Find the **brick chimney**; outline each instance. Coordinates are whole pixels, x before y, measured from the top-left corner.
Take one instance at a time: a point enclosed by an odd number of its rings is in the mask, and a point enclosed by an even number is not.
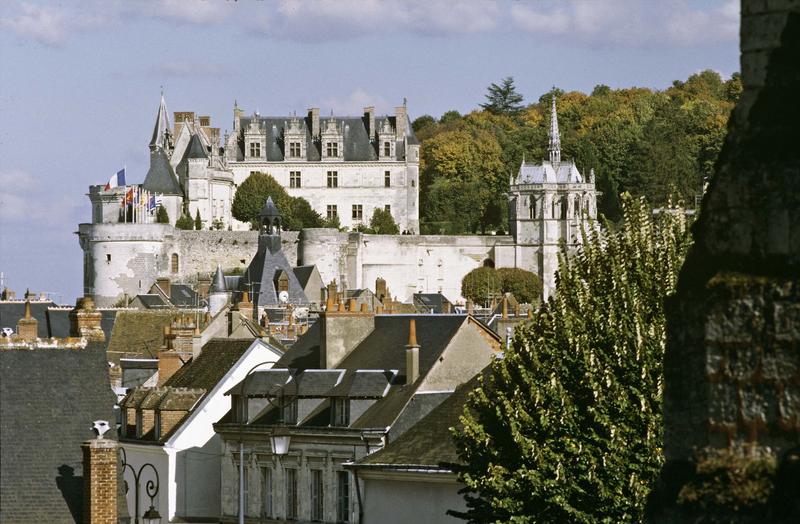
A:
[[[77,299],[75,308],[69,313],[70,325],[70,335],[76,337],[84,337],[89,340],[104,341],[106,336],[101,327],[102,316],[101,312],[96,309],[93,299],[89,296],[85,296]]]
[[[83,472],[84,484],[83,493],[84,503],[83,520],[84,524],[117,524],[117,478],[117,442],[98,435],[98,438],[86,441],[82,446],[83,452]]]
[[[176,371],[182,367],[183,363],[180,354],[170,349],[166,349],[158,351],[158,386],[163,385]]]
[[[419,345],[417,344],[416,333],[415,319],[411,318],[409,322],[409,336],[407,345],[405,346],[406,360],[406,384],[409,385],[414,383],[419,378]]]
[[[156,283],[166,296],[168,300],[171,295],[171,286],[170,279],[166,277],[160,277],[156,279]]]
[[[237,308],[241,316],[246,318],[249,320],[253,320],[253,303],[249,300],[249,292],[245,291],[242,293],[242,297],[241,302],[237,303]]]
[[[382,301],[388,296],[387,292],[387,288],[385,279],[378,277],[375,284],[375,293],[378,299]]]
[[[366,121],[366,128],[367,134],[370,140],[372,140],[376,132],[375,125],[375,110],[374,106],[364,107],[364,118]]]
[[[38,337],[38,322],[32,315],[30,301],[29,299],[25,301],[24,317],[18,321],[17,330],[19,336],[26,341],[35,341]]]
[[[320,134],[320,129],[319,108],[310,108],[308,111],[308,117],[311,122],[311,129],[312,139],[316,139]]]
[[[320,342],[320,368],[327,369],[335,368],[349,353],[375,329],[375,320],[374,313],[367,311],[345,310],[344,299],[339,304],[338,311],[332,310],[323,312],[320,316],[321,337]]]

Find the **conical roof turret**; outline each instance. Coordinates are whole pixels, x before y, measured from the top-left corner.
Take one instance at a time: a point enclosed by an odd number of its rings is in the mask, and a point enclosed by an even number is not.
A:
[[[212,283],[209,289],[209,293],[222,293],[227,292],[227,285],[220,265],[218,265],[212,280]]]
[[[268,196],[266,201],[262,209],[259,214],[259,218],[273,218],[277,217],[280,218],[281,216],[279,211],[272,200],[271,196]]]
[[[170,124],[164,96],[162,91],[160,103],[150,145],[151,152],[159,149],[165,149],[167,145],[167,137],[169,134]]]
[[[549,137],[549,152],[550,162],[555,170],[557,171],[560,163],[560,136],[557,116],[556,103],[556,99],[555,88],[552,93],[551,101],[551,117]]]

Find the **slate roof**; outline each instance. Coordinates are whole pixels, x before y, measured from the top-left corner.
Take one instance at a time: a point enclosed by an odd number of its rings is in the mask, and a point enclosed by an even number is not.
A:
[[[40,338],[64,338],[70,336],[71,327],[69,317],[72,308],[66,307],[56,307],[54,303],[50,301],[43,302],[31,301],[31,314],[37,321],[37,333]],[[24,301],[1,301],[0,306],[0,327],[9,327],[16,330],[18,320],[24,316]],[[102,317],[101,326],[106,336],[108,342],[116,315],[116,310],[101,310]]]
[[[157,358],[157,351],[163,346],[163,329],[182,313],[171,310],[123,310],[118,312],[116,318],[108,345],[108,360],[118,365],[120,357],[134,357]]]
[[[288,279],[289,304],[298,305],[308,305],[309,301],[292,268],[281,248],[280,236],[262,234],[259,238],[259,247],[247,270],[247,274],[252,281],[261,283],[254,291],[253,303],[259,306],[272,306],[281,305],[275,285],[275,279],[279,271],[285,271]],[[248,285],[243,281],[243,286]]]
[[[201,354],[197,358],[193,359],[179,369],[165,382],[163,386],[176,387],[201,388],[210,391],[245,353],[250,346],[254,343],[254,339],[234,339],[221,338],[212,339],[203,346]]]
[[[293,268],[293,271],[301,286],[305,289],[312,274],[315,267],[314,265],[306,265],[304,266],[298,266]]]
[[[141,294],[136,296],[136,299],[147,309],[152,309],[167,308],[171,307],[169,303],[159,294]]]
[[[374,161],[378,159],[376,144],[371,142],[367,130],[367,120],[362,116],[352,117],[348,116],[340,117],[320,116],[320,130],[324,131],[329,120],[335,120],[338,130],[344,129],[342,154],[344,161]],[[283,138],[285,129],[293,117],[289,116],[264,117],[255,116],[266,134],[266,161],[284,161]],[[305,134],[307,161],[317,161],[321,160],[320,144],[313,141],[310,133],[311,123],[309,117],[299,118],[302,130]],[[375,117],[375,128],[379,130],[383,127],[384,120],[388,118],[394,129],[396,120],[394,116]],[[406,130],[406,136],[409,143],[414,144],[419,143],[407,117]],[[240,118],[241,140],[254,118],[254,116]],[[402,139],[396,141],[396,160],[404,160],[405,153]]]
[[[563,161],[559,164],[557,172],[549,161],[544,161],[540,164],[524,163],[521,165],[515,184],[531,184],[554,183],[562,184],[571,183],[584,183],[583,178],[579,171],[573,162],[569,161]]]
[[[90,429],[93,420],[108,420],[113,428],[104,437],[116,439],[114,427],[116,397],[110,386],[107,362],[103,343],[90,342],[83,350],[44,349],[0,351],[0,488],[0,521],[18,524],[35,523],[82,523],[83,490],[82,443],[95,436]]]
[[[187,147],[183,159],[207,159],[208,157],[205,147],[197,133],[194,133]]]
[[[196,299],[197,294],[191,286],[183,284],[172,284],[170,287],[170,302],[177,307],[196,307],[197,303]]]
[[[143,188],[154,193],[160,193],[166,195],[183,195],[183,192],[166,153],[160,148],[151,153],[150,158],[150,167],[142,185]]]
[[[395,370],[357,370],[346,374],[340,382],[328,392],[328,396],[335,397],[364,398],[381,398],[388,392],[390,385],[394,381],[397,371]]]
[[[451,427],[462,428],[459,420],[470,392],[478,386],[480,373],[474,378],[458,387],[451,395],[410,428],[397,438],[391,441],[383,448],[357,462],[356,467],[389,465],[393,466],[406,465],[416,465],[432,467],[447,467],[447,463],[457,463],[459,459],[450,431]]]
[[[218,265],[212,280],[212,283],[209,289],[209,293],[220,292],[226,292],[228,288],[227,289],[226,279],[223,273],[220,265]]]
[[[439,314],[444,313],[445,308],[445,304],[450,304],[450,311],[453,311],[452,304],[442,293],[415,293],[412,297],[412,301],[419,311],[423,313],[435,313]]]

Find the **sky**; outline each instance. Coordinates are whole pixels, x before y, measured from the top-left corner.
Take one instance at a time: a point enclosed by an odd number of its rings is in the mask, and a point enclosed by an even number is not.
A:
[[[219,0],[98,0],[51,2],[0,2],[0,270],[4,284],[21,295],[26,290],[49,293],[58,303],[73,303],[82,290],[82,255],[76,233],[78,224],[90,220],[89,185],[106,182],[117,170],[126,167],[128,183],[142,183],[148,167],[148,148],[162,87],[169,110],[211,115],[212,125],[231,130],[234,100],[249,114],[255,110],[265,115],[303,114],[310,107],[319,107],[322,114],[360,115],[364,106],[374,105],[378,113],[389,113],[406,98],[411,120],[426,113],[437,117],[452,108],[464,114],[477,108],[490,84],[512,75],[519,92],[531,103],[552,87],[589,92],[595,86],[664,88],[697,72],[711,68],[726,77],[738,70],[739,0],[578,0],[574,1],[402,0],[231,1]]]

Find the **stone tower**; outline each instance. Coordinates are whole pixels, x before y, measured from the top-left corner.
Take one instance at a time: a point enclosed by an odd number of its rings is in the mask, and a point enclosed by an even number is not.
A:
[[[536,163],[522,162],[518,174],[510,180],[509,195],[509,227],[515,241],[515,266],[536,273],[543,281],[545,299],[551,294],[555,286],[555,272],[558,267],[559,245],[562,239],[571,247],[578,247],[582,241],[581,228],[588,229],[596,218],[598,192],[595,187],[595,177],[592,169],[586,181],[573,161],[562,161],[555,95],[552,102],[549,141],[549,159]]]

